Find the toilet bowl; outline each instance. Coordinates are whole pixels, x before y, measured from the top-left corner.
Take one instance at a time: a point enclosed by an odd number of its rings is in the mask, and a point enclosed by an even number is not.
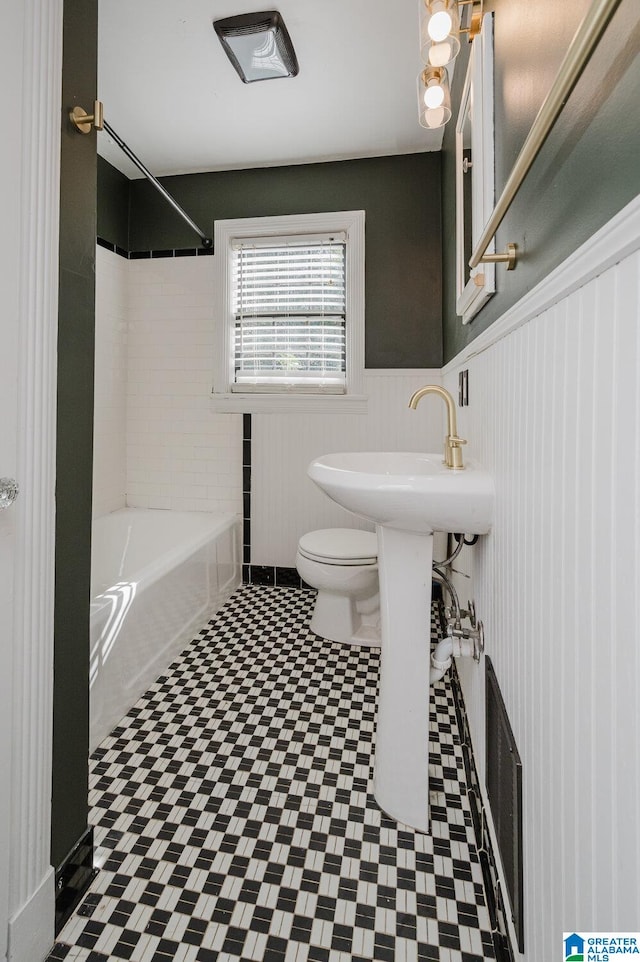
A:
[[[333,528],[309,532],[300,538],[296,559],[296,567],[303,580],[318,591],[310,628],[317,635],[335,641],[357,645],[380,646],[377,541],[375,533],[354,529]]]

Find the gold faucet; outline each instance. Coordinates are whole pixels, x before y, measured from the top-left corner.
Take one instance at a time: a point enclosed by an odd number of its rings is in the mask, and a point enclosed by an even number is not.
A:
[[[428,394],[435,394],[441,397],[447,405],[448,431],[444,444],[444,462],[447,467],[453,470],[460,470],[464,469],[461,446],[466,444],[466,440],[458,437],[455,404],[451,394],[445,389],[437,385],[427,385],[414,392],[409,401],[409,407],[415,410],[421,399]]]

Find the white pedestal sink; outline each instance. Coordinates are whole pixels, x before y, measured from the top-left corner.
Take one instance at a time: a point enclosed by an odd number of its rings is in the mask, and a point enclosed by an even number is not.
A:
[[[491,528],[494,506],[494,489],[491,477],[474,461],[467,460],[465,470],[455,471],[444,466],[441,455],[397,452],[357,452],[325,455],[310,464],[308,475],[328,496],[348,510],[377,524],[381,610],[381,670],[374,772],[374,794],[381,808],[399,821],[425,832],[429,831],[429,785],[428,772],[431,576],[433,536],[434,530],[485,535]]]

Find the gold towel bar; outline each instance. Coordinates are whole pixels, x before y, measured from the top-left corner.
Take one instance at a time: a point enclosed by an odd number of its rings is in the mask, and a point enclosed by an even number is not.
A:
[[[484,255],[514,199],[528,172],[554,125],[563,108],[568,97],[579,79],[608,24],[619,5],[620,0],[594,0],[572,41],[550,90],[541,107],[526,138],[501,195],[468,263],[472,269],[490,257],[494,260],[498,257],[509,262],[508,252],[503,255]]]

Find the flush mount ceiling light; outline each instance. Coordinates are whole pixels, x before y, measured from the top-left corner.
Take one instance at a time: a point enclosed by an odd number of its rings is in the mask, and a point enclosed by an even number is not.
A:
[[[288,32],[281,16],[277,11],[264,11],[225,18],[213,22],[214,28],[229,59],[244,83],[250,83],[263,80],[296,76],[299,71],[297,58]]]

